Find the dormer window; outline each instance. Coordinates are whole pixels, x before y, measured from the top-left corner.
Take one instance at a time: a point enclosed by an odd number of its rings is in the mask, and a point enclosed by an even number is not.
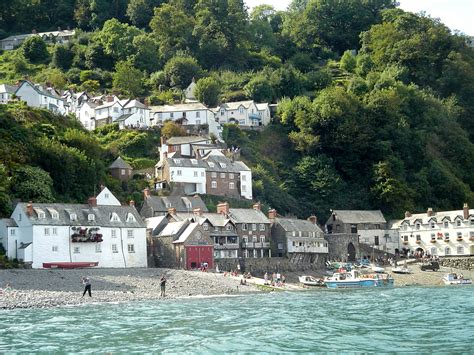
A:
[[[45,219],[45,213],[41,211],[39,212],[38,213],[38,218],[41,219]]]
[[[178,165],[182,164],[181,163],[181,160],[179,159],[173,159],[174,163]]]
[[[115,212],[111,214],[111,216],[110,220],[113,222],[120,222],[120,219],[118,215]]]
[[[457,227],[460,227],[461,225],[461,220],[458,219],[456,222]]]
[[[226,168],[226,163],[220,163],[220,165],[222,168]]]
[[[212,162],[208,162],[208,164],[211,168],[215,167],[215,164]]]
[[[415,229],[418,230],[420,229],[421,225],[420,223],[416,223],[415,225]]]
[[[95,215],[93,214],[88,214],[88,221],[95,221]]]
[[[197,165],[198,163],[196,159],[191,159],[191,163],[194,165]]]
[[[127,222],[136,222],[136,220],[134,216],[130,213],[127,215]]]
[[[448,221],[444,221],[444,228],[448,228],[449,226],[449,222]]]
[[[70,216],[70,220],[72,221],[76,221],[77,219],[77,214],[73,213],[71,213]]]

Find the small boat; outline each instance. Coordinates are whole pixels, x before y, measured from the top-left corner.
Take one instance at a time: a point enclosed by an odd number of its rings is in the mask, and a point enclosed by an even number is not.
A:
[[[98,262],[52,262],[50,263],[43,263],[43,268],[56,268],[69,269],[80,268],[93,267],[98,266]]]
[[[398,274],[411,274],[412,272],[413,271],[409,268],[405,266],[397,266],[392,268],[392,272]]]
[[[447,273],[443,278],[443,282],[447,285],[465,285],[472,284],[472,281],[469,279],[465,278],[461,275],[457,275],[456,273]]]
[[[314,277],[310,276],[300,276],[299,278],[299,282],[307,286],[321,286],[319,287],[325,286],[324,282],[322,279],[318,279]]]
[[[377,273],[378,274],[369,274],[361,275],[358,270],[354,270],[350,272],[338,273],[334,273],[333,276],[324,278],[324,282],[327,288],[353,288],[376,287],[391,287],[394,283],[394,279],[390,275]]]
[[[384,268],[377,265],[373,265],[375,264],[371,265],[371,268],[373,272],[378,273],[384,273],[385,271],[385,269]]]

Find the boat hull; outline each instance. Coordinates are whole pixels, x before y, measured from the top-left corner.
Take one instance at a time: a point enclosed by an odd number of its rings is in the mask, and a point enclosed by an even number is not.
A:
[[[68,269],[81,268],[94,267],[98,266],[98,262],[52,262],[50,263],[43,263],[43,268],[57,268]]]
[[[325,281],[326,287],[331,289],[340,288],[361,288],[384,287],[393,287],[394,283],[394,279],[363,279],[361,280],[343,280]]]

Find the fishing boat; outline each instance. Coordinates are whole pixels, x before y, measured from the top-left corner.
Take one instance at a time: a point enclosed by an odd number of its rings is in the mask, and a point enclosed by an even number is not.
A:
[[[394,279],[390,275],[386,274],[361,274],[358,270],[353,270],[350,272],[342,272],[334,273],[333,276],[324,278],[324,282],[327,288],[354,288],[377,287],[391,287],[394,283]]]
[[[467,285],[472,284],[472,281],[470,279],[466,278],[465,279],[462,275],[458,275],[455,273],[447,273],[443,278],[443,282],[447,285]]]
[[[409,268],[405,266],[397,266],[392,268],[392,272],[398,274],[411,274],[412,272],[413,271]]]
[[[383,267],[373,264],[371,266],[372,271],[376,273],[384,273],[385,271],[385,269]]]
[[[299,276],[299,282],[307,286],[317,286],[321,287],[325,286],[324,282],[322,279],[318,279],[314,277],[305,275],[303,276]]]
[[[43,263],[43,268],[58,268],[67,269],[80,268],[93,267],[98,266],[98,262],[52,262],[50,263]]]

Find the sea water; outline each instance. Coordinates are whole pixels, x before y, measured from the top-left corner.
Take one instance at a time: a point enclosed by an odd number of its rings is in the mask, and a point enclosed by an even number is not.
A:
[[[249,294],[228,297],[194,298],[159,301],[136,302],[123,304],[93,304],[71,307],[44,309],[0,310],[0,352],[27,352],[120,353],[139,352],[198,353],[258,352],[262,353],[281,352],[437,352],[442,353],[457,352],[474,353],[474,286],[461,287],[405,287],[389,289],[345,290],[327,290],[321,289],[305,292],[284,292]]]

